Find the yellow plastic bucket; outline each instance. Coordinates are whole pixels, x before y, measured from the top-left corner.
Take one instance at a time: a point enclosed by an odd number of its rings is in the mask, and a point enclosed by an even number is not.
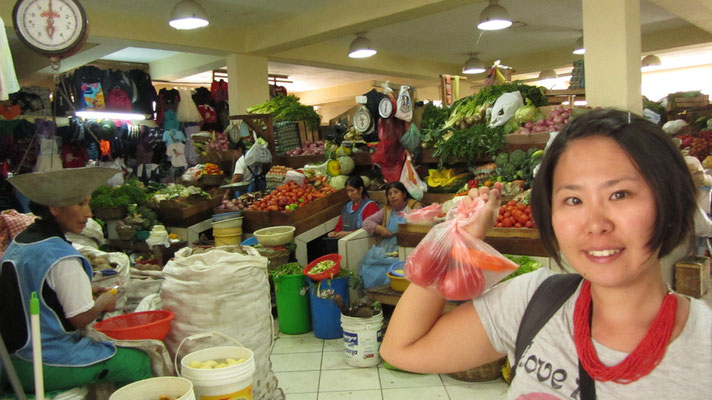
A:
[[[162,396],[166,396],[171,399],[182,400],[195,400],[196,398],[193,389],[193,384],[188,378],[166,376],[146,379],[132,383],[121,388],[114,392],[109,398],[109,400],[157,400]]]
[[[235,245],[239,245],[241,240],[242,232],[242,228],[213,228],[213,235],[215,239],[215,246]]]

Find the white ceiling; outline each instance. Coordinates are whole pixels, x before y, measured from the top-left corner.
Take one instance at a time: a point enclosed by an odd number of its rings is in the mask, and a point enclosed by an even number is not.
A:
[[[269,73],[287,75],[295,83],[287,90],[300,91],[365,80],[378,80],[408,76],[436,80],[439,73],[457,73],[471,51],[476,51],[487,64],[499,59],[519,72],[535,74],[542,68],[565,68],[576,58],[569,52],[582,33],[581,0],[501,0],[500,4],[508,9],[515,25],[508,30],[480,33],[475,25],[487,0],[414,0],[404,3],[400,12],[392,1],[372,0],[197,0],[206,9],[211,25],[195,33],[177,33],[166,26],[171,7],[179,0],[81,0],[91,21],[99,13],[124,21],[119,27],[130,34],[132,23],[148,15],[154,30],[163,36],[122,41],[120,33],[109,39],[111,33],[94,24],[90,30],[89,44],[98,44],[93,49],[99,58],[120,61],[154,63],[182,54],[227,55],[231,53],[207,41],[201,46],[189,41],[202,34],[234,38],[237,47],[254,45],[254,55],[267,56]],[[644,52],[664,52],[656,44],[646,43],[646,35],[674,35],[681,29],[699,29],[699,39],[675,44],[689,46],[712,42],[712,29],[698,18],[712,15],[710,0],[686,0],[681,3],[670,0],[641,0],[641,28]],[[371,59],[355,61],[346,58],[346,51],[356,32],[365,30],[379,53]],[[224,67],[225,63],[216,62],[208,68],[185,68],[170,77],[195,82],[197,72]],[[544,66],[540,60],[536,66],[527,62],[540,54],[550,54]],[[442,69],[432,73],[417,72],[421,64]],[[315,58],[319,49],[330,49],[330,57]],[[396,9],[392,14],[378,14],[379,7]],[[261,47],[262,36],[277,35]],[[11,47],[21,46],[20,41],[11,41]],[[688,9],[696,4],[700,12]],[[0,10],[9,10],[8,1]],[[97,48],[111,49],[102,54]],[[12,20],[4,15],[6,26]],[[15,33],[9,28],[9,37]],[[181,38],[186,38],[184,47]]]

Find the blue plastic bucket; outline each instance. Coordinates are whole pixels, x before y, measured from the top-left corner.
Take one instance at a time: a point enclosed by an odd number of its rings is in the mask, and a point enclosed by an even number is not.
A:
[[[337,278],[335,279],[326,279],[319,282],[315,282],[309,279],[310,306],[312,323],[314,334],[317,338],[326,339],[335,339],[343,337],[343,331],[341,325],[341,310],[333,301],[330,296],[334,294],[339,294],[343,299],[345,305],[349,305],[348,278]]]

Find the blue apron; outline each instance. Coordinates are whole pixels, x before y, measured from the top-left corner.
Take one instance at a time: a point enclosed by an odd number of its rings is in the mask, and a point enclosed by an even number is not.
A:
[[[406,223],[405,218],[399,215],[392,210],[386,226],[386,228],[395,235],[388,238],[384,238],[379,244],[373,246],[364,256],[362,260],[359,273],[363,280],[366,289],[389,284],[389,279],[386,274],[390,266],[399,261],[398,257],[391,257],[386,255],[386,253],[391,253],[398,250],[397,239],[398,224]],[[407,206],[403,211],[406,213],[410,210]]]

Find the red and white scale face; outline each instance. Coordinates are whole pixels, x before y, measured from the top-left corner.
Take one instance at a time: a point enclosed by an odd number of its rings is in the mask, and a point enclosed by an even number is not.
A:
[[[76,43],[82,33],[82,13],[75,2],[66,0],[32,0],[19,3],[16,20],[18,24],[17,28],[28,42],[41,50],[50,51],[64,50]]]

